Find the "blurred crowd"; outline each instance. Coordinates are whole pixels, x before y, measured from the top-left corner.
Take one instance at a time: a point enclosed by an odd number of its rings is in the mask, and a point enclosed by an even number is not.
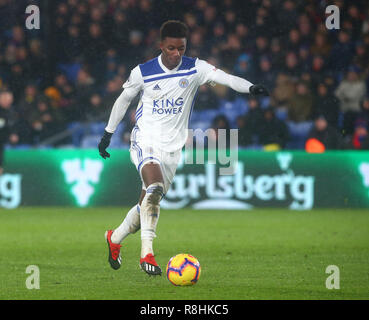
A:
[[[222,86],[201,87],[195,107],[198,111],[216,109],[223,102],[244,99],[245,111],[236,117],[236,125],[239,129],[239,142],[241,146],[261,145],[284,149],[293,146],[291,128],[299,128],[309,123],[304,147],[308,150],[331,149],[369,149],[369,4],[367,0],[338,0],[334,1],[314,0],[295,1],[289,0],[210,0],[161,0],[108,0],[22,1],[0,0],[0,144],[19,145],[35,145],[68,128],[70,123],[79,122],[107,121],[113,103],[121,92],[121,87],[133,67],[158,55],[159,27],[167,19],[178,19],[185,22],[190,30],[186,55],[201,58],[230,73],[267,86],[272,96],[262,101],[239,94]],[[43,13],[40,30],[27,30],[24,25],[25,8],[28,3],[39,4]],[[340,8],[340,30],[327,30],[325,23],[325,9],[331,3]],[[234,126],[225,113],[214,116],[212,128],[230,128]],[[126,126],[120,138],[127,142],[135,118],[128,114],[124,119]]]

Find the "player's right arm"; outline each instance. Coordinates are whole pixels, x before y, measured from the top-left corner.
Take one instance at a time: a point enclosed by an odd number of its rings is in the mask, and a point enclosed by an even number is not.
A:
[[[110,115],[108,123],[105,129],[104,134],[98,146],[99,152],[100,154],[104,159],[111,156],[106,150],[110,143],[111,137],[115,131],[118,125],[123,118],[131,102],[137,95],[141,91],[143,82],[142,78],[141,73],[138,66],[132,70],[130,76],[127,81],[123,85],[123,91],[117,99],[114,104]]]

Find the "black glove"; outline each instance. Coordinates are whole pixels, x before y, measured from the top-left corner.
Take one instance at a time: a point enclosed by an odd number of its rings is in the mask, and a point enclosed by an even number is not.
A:
[[[254,96],[269,96],[269,93],[267,89],[263,85],[259,84],[254,84],[256,85],[252,85],[249,89],[250,94]]]
[[[113,133],[110,133],[105,130],[104,133],[103,137],[102,137],[100,142],[98,145],[99,152],[102,158],[106,159],[108,157],[109,159],[110,155],[106,150],[107,147],[109,146],[112,134]]]

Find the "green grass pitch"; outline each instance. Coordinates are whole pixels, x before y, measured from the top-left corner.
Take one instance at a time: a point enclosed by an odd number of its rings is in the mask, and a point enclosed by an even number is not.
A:
[[[154,244],[157,261],[163,269],[163,276],[154,278],[146,275],[139,269],[140,237],[139,232],[126,238],[122,248],[123,266],[117,271],[110,268],[107,259],[107,247],[104,237],[105,230],[119,225],[128,209],[108,208],[81,209],[61,208],[21,208],[0,211],[0,299],[80,299],[173,300],[202,299],[206,300],[291,299],[369,299],[369,210],[331,210],[295,211],[277,209],[241,211],[230,211],[162,210]],[[198,258],[203,268],[198,284],[191,287],[175,287],[166,279],[165,268],[169,258],[180,252],[191,254]],[[37,265],[40,270],[40,290],[30,290],[26,289],[26,269],[28,265]],[[328,265],[338,265],[340,273],[340,289],[327,289],[325,285],[328,276],[325,272]]]

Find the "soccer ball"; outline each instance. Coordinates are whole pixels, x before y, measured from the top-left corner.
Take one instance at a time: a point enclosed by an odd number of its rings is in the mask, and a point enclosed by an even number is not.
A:
[[[179,286],[187,286],[194,285],[198,280],[200,276],[201,271],[201,267],[199,262],[196,258],[189,254],[182,253],[175,256],[170,259],[167,265],[166,271],[168,280],[174,285]]]

